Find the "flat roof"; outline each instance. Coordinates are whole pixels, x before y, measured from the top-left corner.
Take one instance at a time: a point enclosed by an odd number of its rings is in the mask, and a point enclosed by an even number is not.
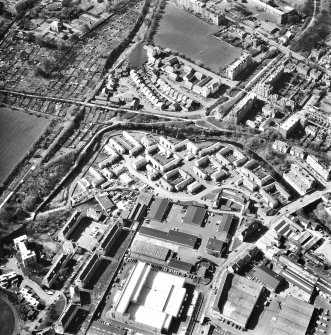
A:
[[[192,269],[193,265],[189,263],[179,260],[172,258],[168,264],[170,267],[184,271],[188,272],[190,273]]]
[[[307,331],[310,321],[314,311],[314,306],[288,295],[282,305],[281,310],[277,318],[276,324],[273,330],[273,335],[280,335],[278,334],[287,335],[305,335]]]
[[[147,206],[149,206],[152,201],[153,197],[153,194],[149,192],[141,191],[137,199],[137,203],[138,202]]]
[[[168,199],[156,197],[154,201],[151,206],[150,211],[148,215],[148,218],[153,220],[162,221],[163,218],[168,207],[170,203],[170,202]]]
[[[284,278],[265,266],[263,265],[256,269],[254,276],[255,277],[268,287],[274,290],[276,290],[281,282],[285,279]]]
[[[94,321],[90,327],[87,333],[87,335],[124,335],[126,334],[126,330],[119,328],[116,327],[110,324],[106,324],[102,322],[98,321]]]
[[[226,244],[224,241],[214,238],[210,238],[209,237],[208,242],[206,246],[206,249],[213,251],[215,251],[221,253],[224,248]]]
[[[158,260],[163,261],[165,261],[169,252],[169,249],[164,247],[145,242],[136,240],[133,244],[131,248],[131,252],[143,256],[151,257]]]
[[[181,245],[192,248],[194,248],[198,238],[197,236],[185,233],[172,230],[168,232],[161,231],[157,229],[152,228],[144,226],[140,228],[139,232],[141,235],[151,237],[162,240]]]
[[[235,215],[229,214],[224,214],[222,217],[222,218],[217,231],[220,232],[224,232],[228,234],[230,232],[231,226],[234,216]]]
[[[177,317],[185,297],[186,293],[186,289],[184,288],[185,278],[169,274],[164,272],[160,272],[152,270],[151,266],[142,262],[138,262],[126,283],[116,307],[116,313],[125,313],[130,314],[130,319],[145,325],[162,330],[167,321],[171,321],[172,317]]]
[[[183,223],[192,224],[201,226],[206,215],[207,211],[205,208],[193,206],[189,206],[183,219]]]
[[[224,305],[221,307],[220,312],[224,317],[228,318],[241,325],[246,326],[248,321],[260,295],[262,291],[263,286],[253,281],[235,274],[234,275],[228,274],[227,278],[223,284],[222,291],[220,297],[226,298],[225,303],[223,300],[218,302]],[[223,294],[224,289],[227,292],[224,296]]]

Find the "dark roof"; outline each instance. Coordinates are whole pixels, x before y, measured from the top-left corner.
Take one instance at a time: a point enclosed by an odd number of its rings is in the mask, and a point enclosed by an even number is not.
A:
[[[227,234],[228,234],[231,228],[231,226],[233,219],[234,215],[230,214],[224,214],[218,228],[218,232],[223,232]]]
[[[148,217],[149,218],[153,220],[162,221],[163,218],[168,207],[170,203],[170,201],[164,198],[156,198],[154,202],[152,203]]]
[[[87,333],[87,335],[125,335],[126,333],[127,332],[123,329],[118,328],[110,324],[108,324],[108,325],[99,321],[94,321],[89,329]]]
[[[259,280],[267,287],[273,290],[277,290],[277,289],[280,284],[284,279],[283,277],[275,273],[275,272],[263,265],[256,269],[254,276]]]
[[[206,247],[207,250],[213,251],[221,253],[225,247],[226,243],[223,241],[213,238],[209,238]]]
[[[142,235],[158,239],[167,241],[188,247],[194,248],[195,244],[196,244],[197,238],[195,235],[192,235],[177,231],[171,230],[168,232],[161,231],[153,228],[142,226],[139,232]]]
[[[173,268],[188,272],[190,273],[192,269],[193,265],[189,263],[172,258],[169,263],[168,265]]]
[[[189,206],[183,219],[183,223],[199,225],[200,227],[206,215],[207,210],[201,207]]]
[[[67,323],[68,321],[73,314],[76,314],[79,308],[79,306],[75,304],[71,304],[67,310],[66,311],[61,320],[62,325],[65,329],[67,325]]]

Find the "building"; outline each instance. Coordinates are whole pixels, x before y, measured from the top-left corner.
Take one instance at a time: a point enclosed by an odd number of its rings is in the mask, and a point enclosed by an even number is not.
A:
[[[139,156],[132,164],[132,165],[135,170],[139,170],[143,168],[147,165],[147,161],[145,157]]]
[[[244,53],[235,61],[231,64],[230,64],[226,70],[226,74],[229,79],[231,80],[235,80],[237,76],[245,70],[248,66],[252,64],[252,59],[250,54],[246,53]]]
[[[127,330],[123,329],[113,326],[108,323],[103,322],[99,320],[95,321],[93,321],[86,334],[87,335],[125,335],[127,334]]]
[[[260,223],[254,219],[250,220],[245,220],[238,229],[237,236],[241,241],[246,242],[251,236],[254,233],[260,228]]]
[[[254,273],[254,277],[258,280],[266,287],[272,292],[276,292],[281,285],[284,281],[284,278],[273,271],[267,267],[263,265],[259,266]]]
[[[94,273],[99,264],[99,255],[95,253],[94,252],[85,263],[82,269],[75,280],[75,283],[78,287],[83,288],[85,287],[90,279]]]
[[[106,318],[114,319],[118,322],[125,323],[128,327],[132,326],[145,331],[154,332],[159,334],[164,331],[168,331],[173,320],[177,318],[184,301],[186,294],[186,289],[184,288],[185,278],[176,276],[163,272],[159,272],[152,270],[152,266],[139,261],[133,268],[124,285],[122,290],[118,291],[118,298],[111,309],[107,311]]]
[[[327,163],[310,154],[309,154],[306,159],[307,164],[317,173],[326,181],[327,181],[330,179],[331,173],[331,169],[330,164]]]
[[[222,280],[212,310],[213,316],[220,320],[224,319],[237,326],[242,329],[246,329],[247,324],[260,297],[263,289],[263,286],[255,282],[235,274],[227,273],[227,271]]]
[[[121,228],[118,224],[114,224],[105,234],[100,243],[98,247],[98,252],[99,252],[103,254],[107,254],[112,246],[113,246],[118,236],[119,236],[121,232]]]
[[[289,146],[286,142],[278,140],[275,140],[275,141],[272,146],[273,149],[282,153],[285,154],[287,153],[290,147]]]
[[[282,24],[287,22],[288,18],[292,15],[296,13],[295,9],[289,6],[285,6],[283,7],[274,5],[274,3],[270,3],[266,1],[260,0],[249,0],[248,2],[256,6],[266,12],[272,14],[273,17],[275,22],[279,24]]]
[[[103,192],[105,193],[100,193],[94,197],[103,210],[108,214],[112,209],[116,207],[112,200],[110,198],[107,192]]]
[[[148,218],[152,220],[161,221],[163,220],[168,209],[169,208],[170,202],[168,199],[156,197],[154,201],[151,206],[150,211],[148,215]]]
[[[244,121],[245,118],[247,117],[255,102],[257,97],[254,93],[249,93],[242,99],[238,102],[226,117],[228,121],[234,123],[234,124],[238,124]]]
[[[58,235],[58,239],[61,241],[64,241],[69,238],[72,233],[75,229],[80,221],[79,218],[81,214],[81,212],[79,211],[75,211],[70,217],[64,226],[60,231]]]
[[[215,238],[209,238],[206,247],[206,252],[211,255],[217,257],[221,257],[223,253],[226,249],[227,244],[223,241]]]
[[[281,308],[279,313],[276,317],[276,323],[274,328],[271,335],[304,335],[307,333],[308,327],[314,311],[314,306],[307,303],[291,296],[287,295],[284,302],[282,303]]]
[[[233,227],[234,215],[230,214],[223,214],[221,221],[217,229],[217,232],[222,234],[222,239],[226,240],[227,239],[232,235],[233,235]]]
[[[57,334],[65,334],[66,331],[71,322],[76,316],[79,310],[79,305],[71,303],[70,303],[66,309],[62,314],[62,315],[55,325],[55,329]]]
[[[287,138],[293,134],[301,124],[301,120],[299,116],[295,114],[291,116],[282,123],[279,125],[278,130],[283,137],[286,138]]]
[[[301,196],[305,195],[308,192],[315,187],[316,183],[315,179],[311,174],[298,164],[296,163],[292,163],[289,171],[285,173],[283,173],[283,177],[285,181],[289,183]]]
[[[27,246],[28,239],[26,235],[23,235],[13,240],[16,250],[19,251],[22,262],[25,267],[36,262],[36,255],[34,251],[28,249]]]
[[[62,253],[55,261],[50,269],[43,279],[42,282],[43,285],[49,288],[51,288],[53,284],[58,277],[60,273],[60,270],[65,267],[71,258],[73,256],[70,254],[66,254]]]
[[[183,219],[183,223],[187,224],[191,224],[195,225],[200,226],[202,225],[205,219],[207,212],[208,211],[204,208],[203,207],[189,206],[186,211],[185,215]]]
[[[142,260],[143,261],[157,263],[162,263],[164,264],[168,258],[170,254],[170,249],[150,243],[137,240],[135,240],[132,245],[130,251],[131,249],[130,254],[131,256]]]
[[[297,158],[301,159],[305,159],[306,155],[306,152],[301,148],[296,146],[292,146],[290,150],[290,155],[291,155]]]

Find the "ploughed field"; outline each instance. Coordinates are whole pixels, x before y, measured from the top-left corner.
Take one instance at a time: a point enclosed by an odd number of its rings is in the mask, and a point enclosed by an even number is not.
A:
[[[212,35],[219,30],[219,27],[205,22],[170,2],[167,6],[161,20],[156,34],[154,39],[155,44],[163,48],[169,48],[185,55],[196,62],[200,62],[216,73],[231,63],[240,56],[241,50],[232,46],[213,37]]]
[[[15,318],[13,313],[9,305],[3,300],[2,300],[0,296],[0,335],[9,335],[13,334],[13,332],[15,325]]]
[[[43,118],[39,118],[16,110],[0,107],[0,186],[15,167],[25,155],[35,142],[47,128],[49,121]]]

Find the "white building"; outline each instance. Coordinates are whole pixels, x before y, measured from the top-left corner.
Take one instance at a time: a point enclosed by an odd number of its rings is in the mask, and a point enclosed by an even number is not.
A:
[[[152,266],[142,262],[138,262],[132,270],[127,279],[122,290],[118,291],[117,297],[113,305],[114,307],[107,311],[107,317],[111,318],[124,323],[128,326],[133,326],[143,330],[158,333],[164,331],[168,331],[173,320],[178,317],[186,294],[186,289],[184,288],[185,278],[176,276],[163,272],[157,272],[152,270]]]
[[[34,251],[28,249],[27,246],[28,239],[26,235],[23,235],[13,240],[16,250],[19,251],[22,261],[23,265],[26,266],[36,262],[36,255]]]

